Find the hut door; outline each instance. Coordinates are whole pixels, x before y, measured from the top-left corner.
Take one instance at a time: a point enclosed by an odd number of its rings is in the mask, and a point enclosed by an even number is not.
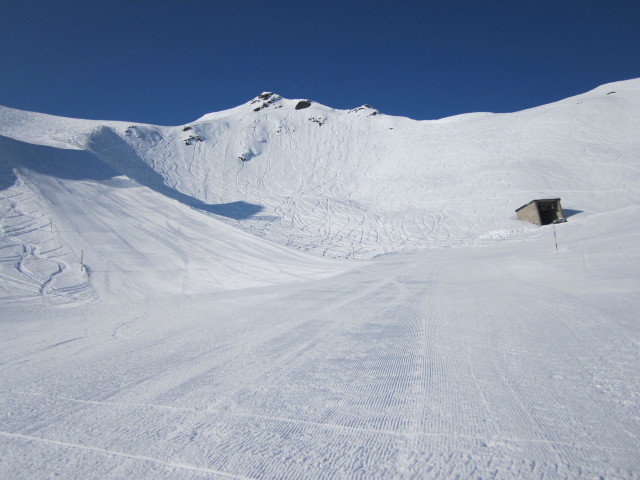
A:
[[[539,203],[538,208],[542,225],[546,225],[551,223],[557,219],[557,213],[555,204],[551,203]]]

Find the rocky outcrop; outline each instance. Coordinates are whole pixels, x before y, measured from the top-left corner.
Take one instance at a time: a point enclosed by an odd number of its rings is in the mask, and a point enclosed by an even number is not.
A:
[[[305,109],[311,106],[312,102],[309,100],[301,100],[296,104],[295,109],[298,110]]]
[[[367,104],[365,104],[361,106],[353,109],[348,112],[350,113],[357,114],[360,116],[372,116],[376,115],[380,113],[378,110]]]
[[[251,105],[255,105],[253,111],[257,112],[263,109],[267,108],[282,99],[282,97],[278,95],[271,92],[263,92],[263,93],[254,98],[250,103]]]

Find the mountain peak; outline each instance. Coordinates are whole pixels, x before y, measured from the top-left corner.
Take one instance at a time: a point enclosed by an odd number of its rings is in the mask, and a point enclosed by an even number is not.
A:
[[[272,105],[273,104],[282,100],[282,97],[272,92],[267,92],[265,91],[250,101],[249,104],[254,106],[254,111],[259,111]]]

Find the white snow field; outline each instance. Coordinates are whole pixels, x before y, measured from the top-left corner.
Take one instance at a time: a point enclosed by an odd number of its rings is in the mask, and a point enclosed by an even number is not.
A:
[[[560,102],[510,114],[475,113],[428,122],[387,116],[368,106],[348,111],[265,93],[246,104],[178,127],[68,119],[0,107],[0,479],[506,479],[640,479],[640,79],[605,85]],[[516,220],[514,210],[532,199],[560,197],[569,222],[541,227]]]

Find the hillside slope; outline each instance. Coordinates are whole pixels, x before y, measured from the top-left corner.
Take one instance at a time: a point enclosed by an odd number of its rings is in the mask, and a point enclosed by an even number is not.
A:
[[[190,205],[215,214],[248,231],[274,241],[326,256],[367,258],[380,253],[475,244],[498,231],[523,230],[523,224],[514,221],[514,209],[536,197],[562,197],[567,210],[596,214],[635,203],[637,198],[639,131],[640,125],[640,81],[634,80],[601,86],[588,93],[545,106],[510,114],[470,114],[433,121],[417,121],[384,115],[367,106],[349,111],[335,110],[316,103],[284,99],[274,94],[264,94],[237,108],[205,116],[184,127],[166,127],[80,121],[2,110],[0,134],[36,143],[56,141],[90,151],[121,174]]]
[[[265,94],[244,105],[177,127],[64,119],[0,107],[0,478],[139,479],[529,478],[533,479],[638,478],[640,474],[640,220],[640,80],[607,85],[561,102],[511,114],[473,114],[426,122],[385,116],[368,107],[346,111]],[[560,196],[569,222],[541,227],[514,220],[514,209],[533,198]]]

